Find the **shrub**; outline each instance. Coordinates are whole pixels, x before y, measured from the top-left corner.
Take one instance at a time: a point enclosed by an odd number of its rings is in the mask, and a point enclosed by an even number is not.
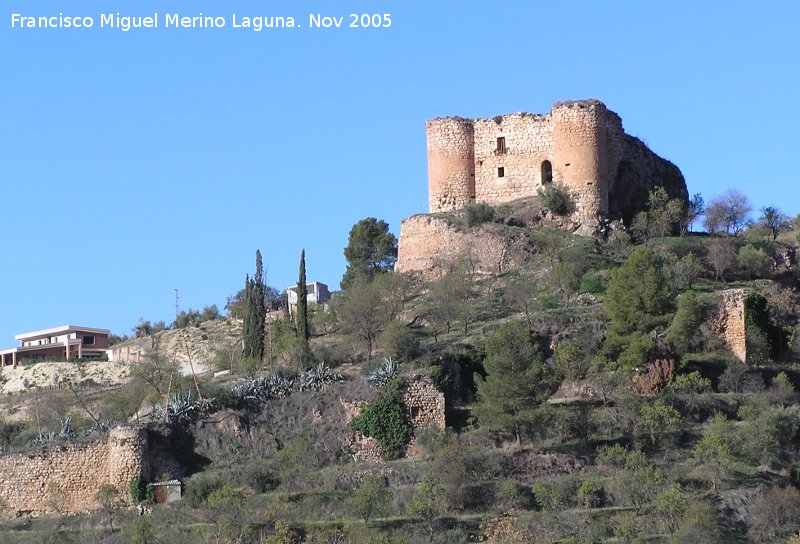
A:
[[[603,277],[595,271],[589,271],[584,274],[581,279],[579,288],[581,292],[596,294],[602,293],[605,289]]]
[[[244,466],[244,476],[245,482],[253,488],[256,492],[263,493],[275,489],[279,482],[275,475],[270,462],[263,458],[253,458]]]
[[[402,454],[406,444],[413,434],[413,429],[408,418],[403,400],[399,392],[393,391],[380,397],[371,404],[362,407],[359,415],[351,421],[351,427],[356,431],[362,434],[376,439],[381,444],[383,458],[388,460],[397,458]]]
[[[145,478],[138,476],[132,480],[129,486],[130,499],[135,503],[143,503],[145,502],[150,503],[154,502],[154,492],[153,488],[149,486]]]
[[[468,227],[473,227],[485,223],[494,221],[495,212],[494,208],[488,204],[483,202],[478,203],[471,203],[464,207],[466,223]]]
[[[566,215],[574,211],[575,205],[572,196],[566,187],[558,185],[550,184],[537,191],[544,207],[559,215]]]
[[[211,493],[223,487],[224,483],[219,475],[202,473],[197,473],[186,480],[185,484],[184,495],[190,504],[196,508],[202,505]]]
[[[585,508],[593,508],[597,507],[602,503],[603,493],[603,487],[599,484],[595,482],[587,480],[582,483],[577,492],[577,498]]]
[[[378,339],[378,345],[385,353],[394,355],[404,362],[408,362],[414,359],[417,355],[419,351],[419,342],[416,338],[411,330],[404,324],[398,321],[391,321],[381,333]]]
[[[560,378],[566,380],[579,380],[584,378],[588,372],[589,366],[588,362],[582,349],[574,344],[559,344],[554,353],[555,370]]]

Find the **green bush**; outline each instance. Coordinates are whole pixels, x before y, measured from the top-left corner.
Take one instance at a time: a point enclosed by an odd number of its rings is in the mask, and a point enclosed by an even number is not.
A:
[[[471,203],[464,207],[466,223],[468,227],[473,227],[485,223],[491,222],[494,220],[495,212],[494,208],[486,203],[483,202],[479,203]]]
[[[252,487],[255,492],[263,493],[275,489],[279,483],[271,464],[267,459],[261,458],[253,458],[244,466],[244,479],[246,483]]]
[[[378,398],[371,404],[362,407],[360,414],[351,421],[351,427],[356,431],[362,434],[376,439],[380,443],[384,459],[395,459],[401,456],[406,444],[414,433],[406,412],[406,408],[399,392],[390,389],[389,393]],[[391,380],[390,385],[397,380]]]
[[[197,473],[186,480],[185,484],[184,495],[190,504],[196,508],[202,506],[208,497],[214,492],[223,487],[224,483],[219,475],[202,473]]]
[[[605,289],[603,277],[594,271],[589,271],[584,274],[581,279],[579,288],[581,292],[596,294],[602,293]]]
[[[135,503],[150,503],[154,502],[155,497],[153,488],[149,486],[145,478],[138,476],[131,481],[129,485],[129,491],[131,500]]]
[[[572,196],[566,187],[550,184],[537,191],[543,206],[552,212],[559,215],[566,215],[574,211],[575,205]]]
[[[582,349],[574,344],[565,343],[557,346],[554,355],[555,370],[558,376],[564,380],[579,380],[585,378],[589,368],[589,364]]]
[[[399,321],[391,321],[381,333],[378,339],[378,344],[385,354],[396,358],[401,362],[409,362],[415,358],[419,351],[419,342],[416,338],[411,330],[404,324]]]

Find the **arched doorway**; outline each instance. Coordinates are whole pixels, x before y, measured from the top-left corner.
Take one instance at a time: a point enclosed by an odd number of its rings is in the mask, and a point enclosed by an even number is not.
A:
[[[541,163],[541,176],[542,184],[545,185],[551,184],[553,181],[553,174],[551,162],[546,160]]]

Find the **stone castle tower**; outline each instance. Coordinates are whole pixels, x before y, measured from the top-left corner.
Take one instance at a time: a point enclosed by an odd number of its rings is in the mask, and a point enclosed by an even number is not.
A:
[[[470,202],[500,203],[536,195],[538,190],[553,182],[565,186],[575,198],[576,208],[574,216],[584,233],[592,233],[600,220],[621,218],[627,222],[644,207],[649,191],[656,186],[663,186],[673,198],[688,200],[688,192],[680,169],[648,149],[640,140],[625,134],[620,117],[597,99],[557,103],[546,115],[524,113],[510,114],[489,119],[439,118],[426,122],[428,151],[429,203],[431,213],[455,210]]]

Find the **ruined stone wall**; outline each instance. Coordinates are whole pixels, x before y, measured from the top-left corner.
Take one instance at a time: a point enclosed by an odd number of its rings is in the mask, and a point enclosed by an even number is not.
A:
[[[707,317],[708,321],[716,332],[722,335],[729,349],[740,361],[745,362],[747,355],[745,308],[744,303],[745,289],[729,289],[717,293],[710,309],[710,313]]]
[[[416,428],[432,425],[441,431],[445,430],[445,396],[432,383],[417,377],[408,384],[403,396],[404,403],[408,411],[412,426]]]
[[[408,380],[406,389],[403,394],[403,401],[406,407],[412,427],[417,428],[433,426],[441,431],[445,431],[445,395],[440,391],[427,379],[418,375]],[[382,461],[382,451],[379,442],[373,438],[354,433],[347,441],[346,445],[355,460],[378,463]],[[361,406],[367,403],[363,401],[347,401],[343,399],[339,399],[345,414],[344,424],[349,425],[350,421],[359,414]],[[418,453],[418,449],[413,440],[406,446],[405,457],[415,457]]]
[[[442,218],[429,215],[416,215],[402,221],[397,261],[394,271],[401,272],[418,271],[426,277],[435,277],[452,267],[461,258],[469,259],[477,272],[497,273],[522,262],[533,253],[529,240],[522,235],[509,237],[501,234],[494,224],[484,224],[474,230],[460,230]]]
[[[144,429],[131,427],[116,427],[100,439],[61,441],[24,453],[0,456],[0,498],[10,510],[18,512],[41,512],[54,511],[57,507],[64,514],[98,509],[94,496],[103,484],[113,484],[119,491],[122,502],[129,502],[129,483],[142,473],[147,442]]]

